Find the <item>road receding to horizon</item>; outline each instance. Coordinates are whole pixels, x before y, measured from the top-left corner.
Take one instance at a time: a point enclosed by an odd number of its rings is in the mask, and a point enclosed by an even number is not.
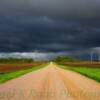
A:
[[[62,69],[60,68],[56,65],[52,63],[51,63],[46,67],[41,69],[34,72],[31,72],[18,78],[11,80],[5,83],[0,85],[0,100],[100,100],[100,83],[98,83],[95,81],[79,74],[78,73],[67,70]]]

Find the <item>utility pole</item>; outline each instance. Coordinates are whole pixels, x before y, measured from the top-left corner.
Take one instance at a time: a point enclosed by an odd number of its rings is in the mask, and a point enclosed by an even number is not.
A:
[[[90,57],[91,55],[91,65],[93,62],[93,52],[92,50]]]
[[[100,50],[99,53],[98,61],[100,61]]]

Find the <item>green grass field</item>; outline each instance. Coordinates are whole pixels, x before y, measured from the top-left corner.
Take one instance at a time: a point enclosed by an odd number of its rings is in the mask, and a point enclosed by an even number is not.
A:
[[[39,69],[44,67],[46,65],[44,64],[39,66],[38,66],[28,69],[26,69],[15,71],[3,73],[0,73],[0,83],[3,83],[7,81],[15,78],[25,74]]]
[[[79,73],[90,78],[95,80],[99,82],[100,82],[100,68],[96,68],[84,67],[72,67],[60,66],[61,67],[65,69],[74,71]]]

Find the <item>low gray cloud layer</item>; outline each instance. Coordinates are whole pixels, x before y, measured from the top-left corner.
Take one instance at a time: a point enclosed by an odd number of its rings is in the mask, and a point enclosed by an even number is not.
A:
[[[31,58],[35,60],[49,60],[57,56],[68,55],[67,53],[52,53],[54,52],[45,53],[41,52],[43,53],[35,52],[28,52],[30,53],[24,52],[14,52],[10,53],[0,53],[0,58]]]
[[[24,52],[22,51],[30,52],[35,50],[44,51],[62,52],[69,51],[85,49],[91,48],[98,47],[100,46],[100,21],[98,20],[83,20],[85,21],[79,20],[70,21],[68,20],[57,20],[46,17],[27,17],[23,16],[17,17],[12,17],[8,16],[6,17],[2,16],[4,17],[0,17],[0,52],[13,52],[17,51]]]

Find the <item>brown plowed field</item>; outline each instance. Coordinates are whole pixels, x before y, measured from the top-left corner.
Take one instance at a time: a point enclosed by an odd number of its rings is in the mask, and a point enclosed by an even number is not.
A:
[[[26,69],[38,66],[46,63],[47,62],[35,62],[31,63],[21,63],[15,64],[17,63],[13,64],[0,64],[0,73],[2,73],[12,71],[24,69]]]

